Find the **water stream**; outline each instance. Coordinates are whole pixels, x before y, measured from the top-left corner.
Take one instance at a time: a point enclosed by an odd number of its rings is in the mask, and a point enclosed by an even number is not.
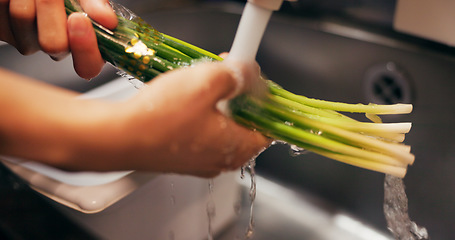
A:
[[[245,239],[252,239],[252,238],[254,234],[254,225],[255,227],[254,218],[254,203],[256,196],[256,187],[255,166],[256,163],[255,160],[257,158],[252,158],[246,165],[241,168],[241,178],[243,179],[245,176],[245,171],[249,173],[250,179],[250,188],[249,192],[250,204],[250,213],[248,225],[245,235]]]
[[[408,200],[407,196],[405,192],[405,186],[402,179],[400,178],[389,175],[386,175],[384,182],[384,212],[388,227],[390,231],[394,236],[398,240],[419,240],[430,239],[426,228],[419,226],[414,222],[410,218],[408,212]]]
[[[208,185],[209,195],[209,199],[206,206],[206,211],[208,219],[208,234],[207,239],[209,240],[213,240],[213,229],[212,224],[216,215],[216,212],[215,203],[213,199],[213,193],[214,183],[213,179],[210,179]]]

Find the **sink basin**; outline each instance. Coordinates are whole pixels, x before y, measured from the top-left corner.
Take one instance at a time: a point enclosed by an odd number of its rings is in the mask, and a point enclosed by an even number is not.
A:
[[[73,68],[71,57],[69,56],[62,60],[57,62],[53,61],[49,56],[41,52],[38,52],[32,55],[24,57],[15,49],[9,45],[4,44],[0,40],[0,67],[5,68],[54,85],[80,92],[85,92],[118,77],[116,74],[117,70],[110,65],[105,65],[100,75],[88,81],[81,78],[76,74]]]
[[[410,217],[420,225],[427,227],[431,238],[438,239],[455,239],[452,229],[455,213],[453,205],[455,201],[455,176],[452,172],[455,167],[455,130],[452,126],[455,119],[455,103],[452,98],[455,87],[455,49],[390,31],[367,29],[322,19],[309,19],[277,13],[273,15],[258,53],[257,59],[267,77],[293,92],[316,98],[353,103],[367,103],[372,102],[385,104],[401,102],[414,104],[413,114],[402,116],[385,117],[384,121],[413,121],[413,127],[405,142],[412,146],[412,151],[416,156],[416,163],[409,168],[405,181],[409,202]],[[383,212],[383,185],[384,175],[333,161],[311,153],[295,157],[289,155],[289,147],[284,145],[274,145],[257,158],[257,171],[261,174],[299,189],[318,195],[337,207],[380,229],[387,230]],[[217,53],[229,50],[243,6],[227,5],[158,13],[145,17],[156,29]]]
[[[452,230],[455,213],[453,205],[455,201],[455,174],[451,173],[455,166],[455,127],[455,103],[451,97],[455,88],[455,49],[388,31],[378,31],[327,20],[303,18],[277,13],[272,18],[259,50],[257,60],[268,77],[292,92],[322,99],[355,103],[389,103],[404,102],[414,104],[414,111],[411,115],[388,117],[384,121],[413,121],[413,127],[406,140],[416,157],[416,163],[409,168],[405,181],[409,202],[410,217],[421,226],[426,226],[432,239],[455,239],[455,234]],[[285,215],[290,212],[288,205],[291,198],[295,207],[300,203],[315,206],[324,213],[323,222],[348,222],[366,229],[379,229],[372,236],[380,236],[376,239],[389,238],[385,221],[383,211],[383,185],[384,175],[350,166],[310,153],[294,157],[290,153],[287,145],[274,145],[257,158],[257,173],[274,183],[278,182],[288,187],[300,197],[296,198],[285,194],[281,197],[273,198],[273,194],[258,194],[256,214],[258,218],[256,236],[276,236],[288,236],[280,239],[304,239],[305,233],[311,232],[309,239],[334,239],[332,235],[323,233],[333,228],[335,233],[340,225],[326,224],[324,229],[318,228],[309,221],[292,216],[283,217],[284,224],[262,220]],[[193,8],[159,12],[141,16],[158,30],[191,43],[215,53],[229,51],[239,20],[243,5],[229,3],[204,5]],[[76,77],[66,77],[64,82],[52,80],[53,84],[84,92],[98,84],[113,80],[116,71],[108,66],[100,77],[87,84]],[[36,55],[15,61],[0,57],[0,65],[35,76],[36,72],[23,67],[42,64],[39,60],[48,57]],[[61,77],[58,72],[36,74],[43,79]],[[355,239],[350,231],[342,230],[338,239]],[[219,238],[229,236],[234,225],[219,234]],[[60,63],[71,69],[70,60]],[[319,217],[314,210],[308,213]],[[261,180],[256,187],[261,190]]]
[[[206,237],[208,232],[208,220],[207,215],[209,202],[215,206],[216,218],[210,221],[212,231],[216,233],[232,222],[235,217],[235,213],[232,209],[239,201],[240,186],[235,180],[238,175],[233,172],[222,174],[211,180],[173,174],[160,174],[137,171],[97,172],[68,172],[24,159],[18,159],[0,156],[0,164],[3,163],[30,184],[32,188],[48,198],[53,205],[68,217],[98,237],[105,239],[142,239],[146,236],[152,236],[157,239],[165,239],[172,236],[178,239],[184,237],[190,239],[202,239]],[[78,96],[82,98],[95,98],[107,101],[122,101],[135,95],[139,91],[126,78],[118,78]],[[221,190],[211,191],[212,185]]]
[[[364,222],[347,212],[332,205],[327,201],[306,191],[299,190],[264,177],[257,177],[257,194],[253,205],[254,223],[253,239],[270,240],[282,239],[291,240],[325,240],[329,239],[346,240],[391,240],[392,238],[389,233],[384,230],[378,229],[369,224]],[[250,215],[249,180],[238,181],[242,187],[243,202],[238,215],[238,220],[222,231],[214,239],[222,240],[243,239],[250,219]]]

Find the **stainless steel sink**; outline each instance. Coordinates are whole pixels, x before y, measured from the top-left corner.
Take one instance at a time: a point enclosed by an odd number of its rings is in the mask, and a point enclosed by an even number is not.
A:
[[[267,76],[291,91],[311,97],[346,102],[374,102],[383,103],[406,102],[414,104],[414,112],[408,116],[400,116],[384,119],[394,121],[413,121],[413,128],[406,140],[416,157],[416,163],[410,167],[405,180],[409,202],[410,215],[413,220],[427,228],[432,239],[455,239],[455,234],[452,230],[455,216],[455,175],[452,171],[455,167],[455,102],[452,98],[455,87],[455,51],[451,48],[401,35],[390,31],[376,31],[333,21],[278,14],[274,14],[258,54],[258,61]],[[336,239],[323,233],[336,228],[336,219],[350,219],[359,226],[369,226],[382,232],[387,232],[383,211],[383,175],[342,164],[311,153],[293,157],[286,145],[274,145],[257,158],[257,172],[273,182],[278,182],[293,190],[291,195],[258,194],[256,214],[257,239],[311,239]],[[145,20],[153,25],[156,29],[216,53],[228,51],[231,45],[243,6],[236,4],[215,4],[169,11],[163,11],[143,16]],[[3,47],[0,59],[0,66],[19,71],[81,92],[114,78],[116,71],[109,67],[98,78],[87,84],[72,73],[70,59],[53,68],[44,68],[41,64],[48,64],[48,57],[40,54],[29,57],[16,56],[15,50]],[[293,209],[288,206],[296,206],[296,211],[311,218],[312,214],[317,218],[315,208],[326,215],[322,220],[332,222],[319,229],[314,223],[289,214]],[[221,237],[230,236],[232,228],[228,228]],[[309,208],[299,208],[300,202]],[[260,192],[262,187],[260,181],[257,187]]]
[[[416,157],[416,163],[410,167],[405,182],[409,199],[410,217],[419,224],[427,227],[432,239],[454,239],[455,234],[452,230],[455,213],[455,176],[452,172],[455,167],[455,102],[452,97],[455,89],[455,49],[388,31],[362,28],[324,19],[301,18],[277,13],[273,15],[258,54],[258,59],[263,71],[268,77],[291,91],[311,97],[354,103],[363,102],[390,103],[405,102],[414,104],[414,112],[408,116],[397,116],[384,119],[391,121],[413,121],[413,127],[406,140]],[[387,230],[383,212],[383,175],[343,164],[310,153],[292,158],[286,145],[276,145],[261,154],[257,160],[257,167],[260,174],[284,183],[288,186],[315,194],[337,207],[355,216],[363,222],[383,230]],[[235,32],[242,6],[228,4],[152,14],[144,18],[159,30],[187,41],[216,53],[229,50]],[[259,201],[268,201],[258,196]],[[269,211],[263,208],[257,211]]]
[[[49,56],[41,52],[38,52],[29,56],[23,56],[15,49],[9,45],[4,44],[0,46],[0,67],[5,68],[48,83],[65,88],[80,92],[85,92],[111,80],[118,77],[116,74],[117,70],[106,64],[99,76],[88,81],[79,77],[73,69],[71,57],[69,56],[62,60],[57,62],[53,61]]]
[[[253,239],[270,240],[282,239],[291,240],[326,240],[330,239],[345,240],[391,240],[392,238],[386,230],[382,229],[378,229],[371,225],[362,221],[355,216],[335,206],[331,205],[328,201],[306,191],[298,190],[275,181],[262,177],[257,177],[257,193],[256,198],[253,204],[253,219],[254,223],[253,234]],[[218,234],[214,239],[221,240],[244,239],[246,234],[250,219],[250,211],[251,207],[249,193],[250,186],[249,179],[239,180],[242,187],[243,199],[241,207],[238,213],[237,220]]]

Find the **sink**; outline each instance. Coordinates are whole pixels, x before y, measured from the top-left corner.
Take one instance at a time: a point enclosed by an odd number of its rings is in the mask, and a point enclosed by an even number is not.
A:
[[[240,202],[240,186],[235,180],[238,176],[235,172],[224,173],[211,180],[189,176],[185,176],[174,174],[161,174],[138,171],[94,172],[67,172],[39,163],[22,159],[0,156],[0,164],[5,164],[9,169],[27,182],[35,190],[44,196],[57,209],[67,217],[82,226],[89,232],[102,239],[142,239],[146,236],[152,236],[157,239],[165,239],[171,236],[181,240],[182,236],[188,239],[204,239],[208,233],[208,204],[215,206],[216,218],[210,221],[211,231],[216,233],[234,221],[235,215],[232,207]],[[122,101],[134,96],[139,90],[126,78],[116,78],[79,96],[79,98],[102,99],[106,101]],[[211,190],[212,186],[216,186],[217,190]]]
[[[402,116],[385,117],[384,121],[413,121],[413,127],[405,142],[412,146],[412,151],[416,156],[416,163],[409,168],[405,181],[409,202],[410,217],[417,223],[426,227],[432,239],[454,239],[453,225],[455,213],[453,205],[455,201],[455,176],[452,172],[455,167],[455,130],[452,126],[455,119],[455,103],[452,98],[455,87],[455,49],[390,31],[364,28],[336,21],[306,18],[277,13],[273,15],[258,53],[257,59],[267,77],[293,92],[316,98],[353,103],[367,103],[372,102],[384,104],[400,102],[414,104],[413,114]],[[387,229],[383,211],[383,187],[384,175],[350,166],[310,153],[294,157],[289,154],[289,147],[284,145],[274,145],[257,158],[257,172],[262,175],[298,189],[312,193],[324,199],[334,206],[355,216],[363,222],[383,230]],[[229,51],[235,32],[242,6],[226,4],[156,13],[145,17],[156,29],[216,53]]]
[[[257,193],[253,208],[254,224],[253,239],[270,240],[282,239],[291,240],[325,240],[329,239],[346,240],[391,240],[392,238],[386,230],[382,229],[378,229],[371,225],[362,221],[355,216],[333,205],[326,200],[320,197],[306,191],[299,190],[271,179],[260,176],[257,176],[256,180],[257,184]],[[242,205],[237,216],[237,220],[227,227],[216,236],[215,239],[222,240],[243,239],[250,220],[250,214],[249,179],[239,180],[242,192]]]
[[[0,67],[14,71],[41,81],[47,82],[51,84],[83,93],[90,90],[118,77],[116,74],[117,70],[113,67],[109,65],[105,65],[100,75],[88,81],[79,77],[73,69],[73,65],[71,57],[69,56],[58,62],[53,61],[47,54],[40,52],[25,57],[10,45],[7,45],[0,41]]]
[[[268,77],[292,92],[328,100],[356,103],[386,103],[404,102],[414,104],[414,111],[411,115],[387,117],[384,121],[413,121],[413,127],[405,142],[412,146],[412,151],[416,156],[416,163],[409,168],[405,181],[411,219],[427,228],[432,239],[455,239],[455,234],[452,230],[455,213],[455,174],[451,173],[455,166],[455,130],[452,126],[455,121],[455,103],[451,97],[455,88],[455,49],[393,32],[366,28],[332,20],[301,17],[278,13],[273,15],[258,53],[257,60]],[[264,180],[258,182],[258,193],[255,211],[256,217],[256,236],[263,240],[268,236],[284,239],[334,239],[330,232],[338,233],[339,239],[363,239],[342,226],[347,223],[365,231],[377,239],[390,239],[383,213],[383,187],[384,175],[343,164],[311,153],[293,157],[288,146],[279,144],[271,147],[257,158],[257,172]],[[230,48],[243,6],[235,3],[205,4],[196,7],[157,12],[142,17],[160,31],[216,53],[227,52]],[[48,57],[40,54],[13,61],[14,57],[7,60],[1,52],[0,66],[10,68],[70,89],[85,92],[115,78],[115,70],[108,65],[99,77],[87,83],[72,75],[60,75],[59,71],[51,72],[39,71]],[[216,235],[221,239],[231,239],[234,229],[245,227],[246,217],[242,216]],[[319,228],[303,216],[287,215],[293,211],[320,219],[324,228]],[[60,63],[65,74],[71,71],[71,61],[68,59]],[[265,189],[275,189],[278,182],[284,192],[280,197]],[[244,197],[243,208],[248,209],[248,198]],[[1,51],[12,52],[8,47],[0,46]],[[281,222],[271,221],[276,216]],[[30,70],[29,66],[36,66],[35,70]]]

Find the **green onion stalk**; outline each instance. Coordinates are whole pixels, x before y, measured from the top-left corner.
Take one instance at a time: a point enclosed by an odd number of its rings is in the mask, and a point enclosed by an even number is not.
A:
[[[412,110],[412,104],[377,105],[373,104],[352,104],[320,100],[294,94],[284,89],[271,80],[266,80],[267,93],[261,97],[251,94],[241,94],[230,101],[229,106],[232,118],[238,123],[255,130],[259,131],[266,136],[338,161],[363,168],[388,174],[403,178],[407,170],[407,166],[413,164],[415,157],[410,151],[410,147],[403,143],[405,136],[411,129],[411,122],[393,123],[383,123],[377,115],[398,114],[409,114]],[[105,60],[134,78],[144,82],[150,81],[159,74],[179,68],[191,65],[202,60],[207,61],[222,61],[223,59],[217,55],[165,34],[159,32],[126,8],[116,3],[111,3],[118,18],[118,26],[113,30],[107,29],[92,20],[97,37],[100,52]],[[84,12],[77,0],[65,0],[67,15],[76,12]],[[358,113],[365,114],[372,122],[364,122],[356,120],[341,113],[342,112]]]

